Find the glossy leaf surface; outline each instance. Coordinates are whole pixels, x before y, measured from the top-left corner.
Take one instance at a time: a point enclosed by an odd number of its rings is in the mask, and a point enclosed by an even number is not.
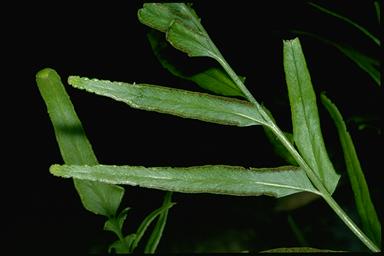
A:
[[[115,100],[124,102],[134,108],[151,111],[170,114],[186,118],[196,119],[204,121],[227,125],[244,126],[259,125],[264,123],[264,119],[259,114],[256,108],[251,103],[235,99],[207,94],[159,86],[144,84],[132,84],[102,80],[83,78],[75,76],[70,76],[67,82],[76,88],[83,89],[94,93],[112,98]]]
[[[268,195],[276,197],[280,197],[302,191],[317,193],[303,170],[296,167],[290,166],[275,168],[250,168],[248,169],[236,166],[216,165],[212,165],[189,167],[159,167],[125,166],[99,165],[95,166],[67,165],[53,165],[50,169],[51,173],[57,176],[66,177],[71,177],[88,180],[96,181],[100,181],[113,184],[124,184],[177,192],[190,193],[207,193],[242,196],[249,196]]]
[[[337,185],[340,176],[335,171],[327,153],[323,140],[318,113],[315,94],[313,88],[309,72],[307,68],[305,58],[298,39],[288,41],[284,41],[284,67],[291,109],[294,141],[297,147],[304,159],[321,180],[327,189],[329,193],[333,193]]]

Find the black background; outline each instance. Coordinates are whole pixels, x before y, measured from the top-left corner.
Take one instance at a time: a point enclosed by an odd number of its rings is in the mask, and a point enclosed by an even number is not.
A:
[[[69,75],[79,75],[115,81],[142,82],[198,90],[193,84],[174,77],[161,67],[152,52],[146,38],[147,28],[138,22],[136,12],[143,5],[137,1],[101,2],[97,3],[37,2],[33,4],[7,7],[3,8],[3,49],[3,122],[2,211],[4,215],[2,232],[6,238],[3,247],[13,252],[28,251],[60,253],[84,252],[104,252],[114,236],[102,230],[104,219],[84,210],[70,180],[60,179],[49,174],[48,169],[51,164],[62,162],[45,106],[35,84],[35,75],[41,68],[52,67],[60,74],[64,82]],[[239,128],[223,126],[132,109],[121,103],[67,87],[68,91],[96,153],[100,163],[157,166],[185,166],[207,164],[225,164],[260,167],[282,165],[282,161],[274,154],[260,127]],[[250,1],[214,1],[209,3],[195,2],[194,7],[211,37],[236,72],[247,77],[246,84],[251,92],[273,112],[278,123],[285,130],[291,130],[289,108],[282,64],[282,40],[295,37],[288,30],[299,29],[317,33],[352,45],[373,56],[379,54],[374,44],[356,30],[336,19],[318,12],[301,1],[272,1],[268,4]],[[287,222],[287,214],[273,211],[276,200],[268,197],[243,198],[203,194],[195,195],[175,194],[173,201],[177,203],[170,212],[167,227],[159,249],[164,252],[232,251],[245,250],[257,251],[278,247],[299,246]],[[338,107],[346,119],[358,115],[372,115],[381,117],[382,89],[375,85],[371,78],[337,50],[313,39],[302,37],[301,42],[316,92],[325,91]],[[357,240],[324,202],[318,200],[302,208],[291,212],[312,247],[349,250],[365,250],[364,246]],[[348,127],[354,140],[376,207],[382,198],[380,173],[382,134],[376,128],[358,129],[355,123],[349,122]],[[336,133],[331,120],[323,108],[319,106],[324,135],[331,157],[342,176],[335,197],[353,218],[357,219]],[[133,207],[128,216],[126,231],[133,232],[144,216],[161,204],[163,192],[127,186],[123,205]],[[336,4],[323,1],[324,5],[346,15],[377,35],[379,31],[371,1],[340,1]],[[203,57],[189,60],[196,65],[207,62]],[[374,125],[381,129],[381,123],[375,121]]]

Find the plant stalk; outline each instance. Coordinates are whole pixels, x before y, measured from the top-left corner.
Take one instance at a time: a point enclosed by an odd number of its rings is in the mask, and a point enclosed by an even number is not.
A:
[[[295,148],[289,141],[284,134],[253,96],[236,74],[227,62],[211,39],[206,31],[199,21],[195,20],[195,24],[208,36],[211,47],[215,50],[216,56],[211,56],[216,59],[221,65],[245,96],[247,100],[254,104],[266,122],[265,125],[268,126],[294,158],[297,162],[304,170],[310,180],[326,202],[356,236],[373,252],[380,252],[380,250],[350,218],[332,197],[319,178],[312,169],[301,156]]]
[[[308,165],[298,152],[289,141],[285,136],[283,132],[276,126],[273,122],[270,128],[275,134],[301,167],[304,169],[308,177],[316,188],[320,193],[323,198],[333,210],[340,218],[349,228],[369,249],[374,252],[380,252],[380,250],[365,234],[353,221],[345,212],[333,198],[318,177]]]

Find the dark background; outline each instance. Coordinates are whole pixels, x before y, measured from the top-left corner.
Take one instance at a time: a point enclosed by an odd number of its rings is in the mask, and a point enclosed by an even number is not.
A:
[[[104,252],[115,236],[102,230],[105,218],[87,212],[82,206],[71,181],[51,176],[47,170],[51,164],[62,162],[45,106],[35,84],[35,75],[41,68],[52,67],[60,74],[64,82],[69,75],[78,75],[115,81],[142,82],[195,90],[201,90],[193,84],[174,77],[161,67],[152,52],[146,38],[147,27],[138,22],[136,12],[143,5],[137,1],[64,3],[38,2],[32,4],[4,7],[3,26],[3,77],[5,77],[3,99],[3,171],[2,200],[4,248],[11,251],[66,253]],[[132,109],[121,103],[67,87],[66,87],[100,162],[106,164],[121,164],[155,166],[185,166],[207,164],[224,164],[259,167],[282,165],[283,161],[274,155],[271,147],[260,127],[239,128],[223,126]],[[173,200],[176,204],[170,211],[167,226],[159,248],[161,252],[259,251],[279,247],[300,246],[287,220],[289,215],[295,220],[305,236],[309,246],[341,250],[366,250],[326,204],[320,200],[288,213],[274,211],[276,199],[268,197],[237,197],[201,194],[175,194]],[[247,77],[246,84],[255,97],[273,112],[278,123],[284,130],[291,130],[290,114],[282,63],[282,39],[293,39],[292,28],[309,31],[353,46],[372,56],[378,56],[379,50],[357,30],[338,20],[314,10],[302,1],[272,1],[268,4],[250,1],[207,2],[195,2],[194,7],[211,37],[236,72]],[[348,121],[354,116],[374,116],[370,127],[362,130],[352,121],[347,122],[370,187],[373,201],[381,214],[382,185],[380,181],[382,145],[381,111],[383,99],[382,91],[367,74],[334,48],[310,38],[302,37],[301,42],[316,92],[326,91]],[[344,166],[336,132],[328,114],[319,106],[324,137],[331,157],[342,177],[334,197],[352,217],[357,220],[352,194]],[[123,205],[133,207],[128,215],[126,230],[133,233],[144,216],[161,205],[163,192],[135,187],[127,187]],[[372,1],[358,1],[318,2],[351,18],[377,35],[379,31]],[[190,59],[192,65],[202,65],[209,60],[202,58]]]

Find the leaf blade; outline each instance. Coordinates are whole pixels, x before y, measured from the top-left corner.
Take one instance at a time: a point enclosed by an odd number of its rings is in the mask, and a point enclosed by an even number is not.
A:
[[[151,30],[147,35],[148,40],[151,46],[152,50],[162,66],[175,76],[194,82],[202,88],[215,93],[219,95],[228,96],[237,96],[244,97],[241,91],[233,81],[223,69],[215,66],[210,67],[206,69],[193,74],[189,74],[183,69],[175,67],[184,63],[180,61],[178,63],[171,53],[172,53],[168,43],[161,37],[161,33],[155,30]]]
[[[372,35],[369,31],[355,22],[348,18],[335,12],[328,9],[312,2],[309,2],[309,6],[310,5],[323,12],[327,14],[337,18],[351,25],[360,31],[368,37],[376,44],[379,46],[380,46],[380,40],[376,37]]]
[[[176,48],[186,53],[192,57],[211,57],[216,58],[220,55],[216,47],[212,43],[206,32],[200,24],[200,20],[192,8],[184,3],[145,3],[142,8],[138,11],[138,18],[140,22],[155,29],[166,33],[167,40]]]
[[[308,36],[320,41],[324,43],[332,46],[339,50],[343,54],[357,65],[372,78],[377,85],[381,87],[381,74],[379,70],[380,63],[378,59],[373,58],[354,48],[348,45],[336,42],[325,38],[315,34],[298,30],[292,30],[293,33]]]
[[[320,122],[316,102],[316,97],[313,88],[309,72],[306,65],[305,58],[300,45],[299,39],[296,39],[288,41],[284,41],[284,68],[288,90],[289,101],[290,100],[292,120],[294,140],[299,152],[307,163],[317,175],[331,194],[334,192],[340,177],[335,171],[329,158],[324,144],[320,126]]]
[[[146,217],[142,222],[139,227],[136,233],[135,234],[135,238],[131,246],[131,252],[133,252],[138,245],[140,241],[144,235],[149,226],[156,218],[157,217],[163,213],[168,211],[175,203],[173,203],[169,201],[161,206],[161,207],[153,211],[149,214]]]
[[[356,207],[362,222],[362,228],[377,246],[380,246],[381,242],[381,225],[374,206],[371,199],[368,186],[365,179],[364,173],[362,169],[351,137],[341,114],[336,106],[325,94],[321,94],[321,99],[323,104],[331,116],[337,129],[344,156],[347,171],[354,195]]]
[[[245,126],[265,124],[265,122],[254,106],[248,102],[230,98],[195,92],[146,84],[132,84],[102,80],[83,78],[76,76],[70,76],[67,82],[76,88],[85,90],[120,101],[127,103],[131,107],[149,111],[154,111],[178,116],[186,118],[198,119],[198,120],[226,125]]]
[[[236,166],[216,165],[212,165],[188,167],[159,167],[125,166],[101,165],[94,166],[66,165],[52,165],[50,170],[53,175],[64,177],[74,177],[89,180],[97,180],[108,183],[115,184],[138,185],[144,187],[156,189],[186,193],[208,193],[228,195],[247,196],[269,195],[271,196],[280,197],[302,191],[306,191],[314,193],[318,193],[307,177],[304,171],[297,167],[289,166],[274,168],[250,168],[248,169]]]
[[[147,242],[144,251],[144,253],[148,253],[153,254],[155,253],[158,245],[162,236],[168,216],[168,212],[170,208],[168,208],[162,212],[159,216],[159,218]],[[166,192],[165,196],[164,197],[163,206],[171,203],[172,192]]]
[[[83,129],[81,122],[76,113],[69,97],[65,90],[60,77],[53,69],[46,68],[40,71],[36,74],[36,82],[41,95],[46,105],[54,130],[57,142],[59,146],[61,154],[65,163],[70,164],[86,164],[93,165],[98,163],[95,155]],[[124,192],[123,188],[115,185],[105,184],[97,182],[78,180],[74,179],[74,183],[84,207],[93,213],[107,216],[111,216],[115,214],[123,196]]]

